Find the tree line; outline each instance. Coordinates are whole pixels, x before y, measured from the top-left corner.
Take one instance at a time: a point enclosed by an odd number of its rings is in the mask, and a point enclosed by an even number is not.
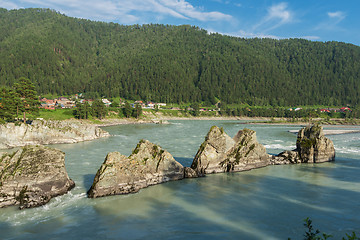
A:
[[[68,17],[49,9],[26,9],[12,10],[0,9],[0,86],[12,86],[16,80],[23,76],[33,80],[36,91],[40,94],[68,95],[76,93],[84,93],[87,97],[96,98],[104,96],[108,98],[121,97],[128,99],[172,103],[186,103],[203,102],[213,104],[220,100],[227,104],[247,104],[251,106],[268,106],[321,105],[334,106],[349,105],[354,106],[359,104],[360,84],[360,47],[340,42],[314,42],[302,39],[246,39],[211,33],[197,27],[185,25],[179,26],[152,24],[126,26],[112,23],[97,22]]]
[[[38,116],[40,104],[38,93],[36,92],[34,84],[29,79],[22,77],[16,81],[12,87],[0,87],[0,123],[19,121],[21,119],[25,124],[28,119],[27,114],[32,114],[32,117]],[[78,119],[83,119],[96,118],[101,120],[106,117],[108,110],[115,111],[122,117],[132,117],[139,118],[142,113],[141,105],[137,105],[133,109],[128,102],[121,109],[120,106],[114,106],[108,109],[100,99],[96,99],[91,105],[87,102],[81,103],[77,101],[76,107],[73,111],[73,116]]]
[[[21,78],[14,84],[13,88],[9,88],[1,87],[0,90],[0,122],[13,121],[21,116],[24,122],[26,122],[26,114],[31,113],[36,114],[39,110],[40,103],[34,86],[30,80],[25,78]]]
[[[306,118],[309,119],[321,117],[322,118],[360,118],[360,107],[356,108],[351,111],[347,111],[337,112],[333,110],[327,113],[321,113],[319,109],[302,109],[297,111],[282,107],[244,107],[230,108],[226,106],[220,110],[220,115],[225,116],[253,117],[287,118],[290,119]]]
[[[111,104],[111,107],[107,108],[102,101],[98,99],[94,101],[91,106],[88,102],[81,103],[77,101],[76,107],[73,111],[73,114],[75,118],[80,119],[88,119],[91,117],[100,119],[100,120],[106,117],[108,112],[112,112],[116,114],[118,118],[139,118],[142,114],[142,109],[140,105],[138,104],[135,105],[134,108],[127,102],[125,102],[124,106],[120,106],[120,105],[115,103]]]

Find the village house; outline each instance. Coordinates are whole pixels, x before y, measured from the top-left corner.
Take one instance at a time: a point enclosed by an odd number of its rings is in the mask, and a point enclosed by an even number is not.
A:
[[[340,107],[340,112],[345,112],[347,111],[351,112],[352,110],[348,107],[342,107],[341,109]]]
[[[132,103],[132,107],[136,108],[135,107],[136,103],[137,104],[141,106],[141,108],[145,108],[146,106],[144,102],[140,100],[136,101],[135,101],[133,105]]]
[[[151,102],[147,102],[146,104],[146,108],[153,109],[155,108],[155,103]]]
[[[330,109],[320,109],[321,114],[322,113],[327,112],[325,113],[330,113],[331,112]]]
[[[51,110],[55,110],[55,101],[51,99],[41,98],[43,99],[40,99],[41,106],[40,104],[39,108]]]
[[[292,108],[287,109],[290,111],[298,111],[302,110],[302,108],[296,107]]]
[[[75,106],[75,101],[72,101],[65,97],[59,97],[59,98],[54,101],[56,101],[55,106],[57,108],[74,108]]]
[[[353,111],[348,107],[343,107],[339,109],[337,108],[332,108],[320,109],[320,112],[324,112],[328,113],[333,112],[348,112],[346,111],[351,112]]]
[[[111,102],[107,99],[102,99],[102,101],[106,107],[109,107],[111,104]]]

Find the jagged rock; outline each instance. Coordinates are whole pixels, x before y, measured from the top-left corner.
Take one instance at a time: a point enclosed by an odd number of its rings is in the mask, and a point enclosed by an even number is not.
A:
[[[255,168],[267,166],[269,163],[269,156],[266,152],[265,147],[257,142],[255,131],[248,129],[240,130],[233,139],[226,134],[223,129],[216,126],[213,126],[208,133],[204,141],[200,147],[193,161],[191,168],[195,170],[199,176],[210,173],[214,173],[249,170]]]
[[[266,152],[266,148],[262,145],[258,143],[256,136],[256,132],[252,130],[248,129],[243,129],[245,130],[240,130],[234,138],[236,143],[229,153],[227,158],[222,164],[223,166],[227,165],[227,171],[238,171],[249,170],[255,168],[265,167],[265,166],[269,165],[269,156]]]
[[[50,120],[48,121],[36,120],[29,124],[22,123],[18,125],[11,123],[0,125],[0,149],[10,148],[29,145],[68,143],[73,143],[82,141],[86,141],[109,136],[109,133],[96,126],[87,124],[79,121],[54,121]]]
[[[191,168],[195,170],[200,177],[207,173],[224,172],[224,169],[219,165],[226,157],[226,153],[234,146],[235,142],[232,138],[227,135],[222,128],[218,128],[217,126],[213,126],[210,130],[205,138],[205,141],[201,145],[192,163]]]
[[[303,127],[298,133],[296,145],[296,149],[292,151],[287,151],[283,152],[276,156],[271,160],[272,164],[278,164],[301,163],[315,163],[326,162],[335,160],[335,149],[332,141],[324,136],[323,130],[322,126],[314,125],[313,126]]]
[[[184,170],[184,177],[187,178],[195,178],[199,177],[197,173],[194,169],[187,167],[185,167]]]
[[[75,186],[74,182],[69,178],[65,168],[65,153],[59,150],[45,147],[43,146],[28,146],[18,150],[12,154],[3,154],[0,158],[0,208],[15,205],[19,205],[20,209],[34,207],[46,204],[53,197],[64,194],[70,190]]]
[[[299,153],[296,151],[291,151],[287,150],[275,156],[271,156],[273,157],[270,159],[271,164],[275,165],[292,164],[301,163],[299,156]]]
[[[107,155],[105,161],[97,172],[92,186],[88,192],[88,197],[93,198],[111,195],[133,193],[138,191],[142,188],[152,185],[174,180],[179,180],[184,178],[184,167],[174,159],[170,153],[158,146],[146,140],[141,140],[136,147],[131,155],[127,157],[117,152],[112,152]]]
[[[335,159],[335,149],[332,141],[324,136],[322,127],[317,125],[312,126],[304,128],[299,131],[296,145],[302,162],[317,163],[321,162],[334,161]]]

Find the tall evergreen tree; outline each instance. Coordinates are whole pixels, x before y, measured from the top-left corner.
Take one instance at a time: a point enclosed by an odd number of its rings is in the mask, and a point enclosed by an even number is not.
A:
[[[200,111],[199,113],[200,108],[199,103],[196,102],[196,103],[191,104],[191,108],[193,109],[192,111],[192,115],[195,116],[199,116]]]
[[[80,119],[88,119],[90,115],[93,115],[91,106],[90,106],[88,102],[82,103],[78,102],[76,103],[76,107],[73,111],[73,114],[75,118]]]
[[[106,112],[106,108],[104,104],[101,100],[95,100],[92,105],[91,107],[93,112],[94,116],[101,120],[102,119],[106,116],[107,110]]]
[[[0,89],[0,119],[4,121],[11,121],[15,118],[16,114],[16,106],[19,105],[20,100],[19,99],[15,93],[10,89],[8,89],[4,87],[3,87],[1,88]]]
[[[22,77],[14,84],[14,87],[16,95],[21,99],[20,104],[17,105],[17,111],[23,113],[23,121],[26,122],[26,113],[37,113],[39,110],[38,106],[39,108],[40,103],[38,99],[37,93],[33,84],[29,79]]]
[[[124,113],[124,116],[127,118],[131,117],[132,113],[132,108],[128,102],[125,102],[125,105],[123,109]]]
[[[137,103],[135,106],[135,108],[133,112],[133,117],[138,118],[140,117],[142,113],[142,109],[141,105]]]

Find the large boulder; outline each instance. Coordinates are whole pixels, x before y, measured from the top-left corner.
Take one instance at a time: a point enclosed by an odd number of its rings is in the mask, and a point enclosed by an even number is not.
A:
[[[329,139],[324,136],[323,129],[322,127],[317,125],[303,127],[298,133],[296,145],[296,149],[292,151],[287,151],[283,152],[276,156],[271,160],[272,164],[280,164],[303,163],[318,163],[331,161],[335,161],[335,150],[333,142]]]
[[[29,145],[37,145],[65,143],[73,143],[90,140],[110,136],[109,133],[94,125],[88,124],[84,122],[72,120],[66,121],[57,121],[51,120],[45,121],[39,120],[35,120],[30,124],[21,123],[19,124],[9,123],[0,125],[0,149],[10,148]]]
[[[88,197],[93,198],[111,195],[133,193],[138,191],[142,188],[152,185],[174,180],[179,180],[184,178],[184,167],[174,159],[170,153],[158,146],[146,140],[141,140],[137,145],[132,154],[128,158],[118,152],[111,152],[107,155],[105,160],[97,172],[92,186],[88,192]]]
[[[15,205],[19,205],[20,209],[34,207],[46,204],[53,197],[67,193],[70,190],[75,186],[74,182],[69,178],[65,168],[65,153],[59,150],[45,147],[43,146],[29,146],[22,148],[11,154],[3,154],[0,157],[0,208]]]
[[[222,128],[218,128],[217,126],[212,126],[204,141],[201,145],[193,161],[191,168],[195,170],[200,177],[205,174],[214,173],[243,171],[266,166],[269,164],[269,156],[266,152],[265,147],[257,142],[255,131],[248,129],[240,130],[233,139],[227,135]]]

